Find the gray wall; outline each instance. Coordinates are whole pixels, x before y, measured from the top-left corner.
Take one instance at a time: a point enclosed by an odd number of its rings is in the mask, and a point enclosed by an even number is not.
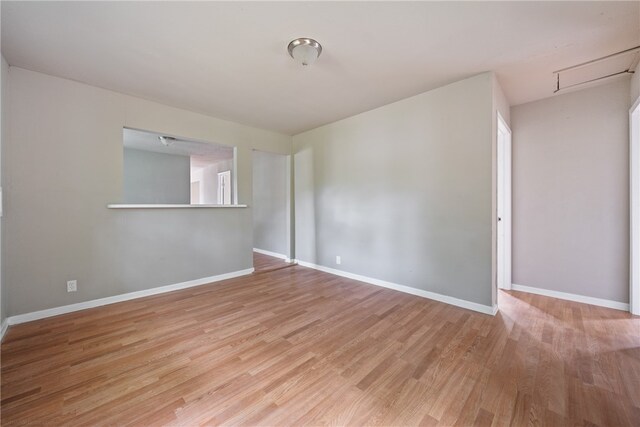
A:
[[[2,147],[5,141],[7,113],[6,102],[7,89],[9,73],[9,66],[3,56],[0,56],[1,60],[0,93],[0,189],[2,185],[1,173],[2,157]],[[6,307],[5,287],[2,280],[2,253],[0,247],[0,324],[4,321],[7,312]],[[2,231],[3,221],[0,216],[0,241],[2,236]],[[3,202],[0,199],[0,204]]]
[[[288,256],[288,236],[287,225],[288,195],[287,156],[257,151],[253,151],[253,247]]]
[[[140,204],[190,204],[190,158],[186,156],[152,152],[128,148],[123,148],[123,203]]]
[[[489,306],[492,302],[492,217],[493,75],[485,73],[477,76],[294,136],[295,174],[296,259],[462,299]],[[342,256],[342,265],[335,265],[335,255]]]
[[[252,201],[251,150],[257,148],[284,154],[291,153],[291,137],[241,125],[62,79],[10,66],[8,104],[10,117],[8,135],[4,143],[2,176],[5,200],[4,232],[2,236],[3,282],[6,288],[7,315],[13,315],[216,275],[252,267],[252,226],[251,209],[233,208],[158,210],[109,210],[106,204],[122,201],[122,127],[128,127],[199,140],[237,146],[239,204]],[[66,280],[77,279],[79,290],[75,293],[66,293]]]
[[[522,285],[623,302],[629,302],[629,199],[628,115],[630,87],[628,78],[608,84],[513,107],[511,113],[513,138],[513,282]]]

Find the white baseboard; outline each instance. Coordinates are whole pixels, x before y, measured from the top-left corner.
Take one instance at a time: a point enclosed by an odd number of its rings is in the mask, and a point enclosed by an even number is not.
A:
[[[629,304],[615,301],[597,298],[562,292],[527,286],[522,285],[512,284],[512,290],[552,297],[565,300],[610,308],[625,311],[629,311]]]
[[[1,342],[7,330],[9,325],[8,318],[5,318],[4,321],[2,321],[0,328],[0,342]]]
[[[4,321],[10,325],[14,325],[77,311],[116,303],[169,292],[221,281],[250,274],[254,272],[254,268],[242,270],[208,277],[165,286],[108,297],[38,311],[9,317]]]
[[[277,253],[261,249],[255,248],[253,248],[253,251],[261,254],[278,258],[285,260],[285,262],[289,263],[294,262],[286,255]]]
[[[301,266],[310,268],[336,275],[378,286],[434,300],[485,314],[494,315],[498,312],[498,306],[492,306],[484,305],[432,292],[394,283],[368,277],[339,270],[314,264],[307,262],[298,260],[294,260]]]

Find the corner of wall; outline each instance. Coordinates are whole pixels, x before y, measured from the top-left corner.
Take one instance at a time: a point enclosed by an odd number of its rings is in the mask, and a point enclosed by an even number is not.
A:
[[[7,131],[6,124],[6,106],[5,99],[7,92],[7,86],[9,71],[9,67],[8,63],[2,54],[0,54],[1,62],[0,87],[0,189],[2,188],[2,148],[5,141],[5,136]],[[3,284],[3,278],[2,267],[3,263],[2,258],[1,242],[0,244],[0,323],[4,325],[6,316],[6,303],[5,290]],[[0,241],[2,240],[2,217],[0,213]],[[3,328],[0,337],[4,334],[5,328]],[[2,206],[2,200],[0,199],[0,209]],[[2,193],[0,190],[0,197],[2,197]]]
[[[637,65],[631,78],[630,89],[630,108],[640,96],[640,61]]]
[[[5,262],[2,268],[2,314],[7,317],[162,286],[249,268],[252,262],[251,210],[217,210],[213,216],[201,210],[197,212],[157,211],[149,216],[134,212],[105,212],[107,204],[120,199],[122,172],[122,127],[169,133],[191,139],[222,143],[238,148],[238,189],[241,200],[251,203],[251,149],[257,147],[284,154],[291,153],[291,136],[255,128],[49,75],[11,66],[6,110],[9,114],[5,134],[3,158],[4,195],[11,203],[2,220],[3,258],[17,263]],[[13,196],[33,189],[34,181],[18,179],[24,159],[22,155],[28,153],[40,173],[52,175],[47,168],[54,167],[65,172],[55,176],[56,182],[40,192],[38,201]],[[20,224],[33,224],[33,217],[10,213],[34,211],[34,203],[40,203],[61,215],[49,215],[39,211],[44,236],[34,236],[35,227]],[[58,287],[52,291],[46,283],[65,283],[67,274],[72,274],[84,284],[81,292],[69,296]],[[53,263],[44,254],[51,251],[52,244],[59,248],[58,232],[67,236],[63,250],[65,255]],[[184,259],[170,264],[156,262],[177,247],[183,248],[175,252]],[[6,244],[19,240],[39,243],[28,247],[33,256],[23,257],[20,246]],[[201,239],[197,227],[207,227],[218,239]],[[163,238],[148,244],[157,234],[159,220],[165,225]],[[94,139],[93,150],[75,150],[90,138]],[[29,127],[37,114],[40,132],[29,134]],[[90,175],[76,164],[96,164]],[[192,249],[203,256],[197,259],[190,255]],[[71,217],[82,219],[77,221],[60,220]],[[22,146],[22,150],[10,150],[14,146]],[[95,240],[85,237],[94,232]],[[75,152],[73,157],[61,153]],[[30,267],[21,262],[28,259]],[[39,269],[31,268],[36,261]]]
[[[295,161],[295,217],[296,259],[307,264],[414,289],[491,306],[491,213],[490,209],[493,87],[492,72],[483,73],[298,134],[293,137]],[[451,216],[451,222],[464,221],[482,237],[482,244],[465,246],[466,253],[474,260],[474,278],[440,263],[437,269],[425,267],[430,263],[437,264],[436,259],[452,260],[450,249],[452,240],[445,241],[445,235],[456,241],[465,241],[466,237],[450,231],[457,227],[441,231],[437,216],[430,206],[438,205],[440,210],[455,213],[458,207],[448,204],[452,199],[440,200],[441,189],[432,184],[440,181],[457,182],[451,189],[469,202],[468,217]],[[389,180],[398,178],[394,170],[412,170],[411,179],[404,181],[404,190],[400,192],[389,190]],[[392,145],[397,152],[412,153],[407,156],[398,156],[392,168],[386,164]],[[468,125],[458,127],[459,121],[435,120],[436,117],[467,117]],[[388,219],[399,214],[406,219],[400,228]],[[440,169],[435,157],[452,161],[451,167]],[[449,141],[467,142],[466,150],[453,149]],[[335,215],[336,207],[347,203],[347,215]],[[456,168],[472,165],[466,174],[456,173]],[[432,159],[434,167],[425,168],[423,157]],[[398,261],[393,254],[406,249],[404,258]],[[338,254],[342,257],[339,269],[333,261]],[[438,236],[432,239],[421,238],[432,231]],[[368,164],[383,165],[373,172]],[[353,242],[368,242],[367,247]],[[473,198],[463,197],[468,192]]]
[[[492,89],[493,93],[493,97],[494,109],[498,111],[508,126],[510,124],[510,104],[503,91],[498,77],[495,73],[492,73],[493,77]]]
[[[492,80],[492,137],[492,216],[492,305],[497,306],[497,190],[497,154],[498,114],[507,125],[510,126],[510,105],[501,87],[498,76],[495,72],[491,72]]]

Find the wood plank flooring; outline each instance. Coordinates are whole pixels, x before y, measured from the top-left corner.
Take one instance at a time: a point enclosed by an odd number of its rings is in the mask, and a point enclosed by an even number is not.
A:
[[[465,426],[473,425],[640,426],[640,319],[623,312],[516,292],[501,292],[501,312],[494,317],[297,266],[108,306],[11,327],[1,347],[1,425],[269,425],[422,425]]]
[[[255,252],[253,252],[253,260],[254,268],[256,273],[260,273],[264,272],[271,271],[292,266],[293,264],[285,262],[284,260],[279,258],[270,256]]]

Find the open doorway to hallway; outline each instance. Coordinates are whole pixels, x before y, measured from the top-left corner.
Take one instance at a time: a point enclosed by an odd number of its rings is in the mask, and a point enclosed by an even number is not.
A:
[[[510,290],[512,281],[511,274],[511,157],[511,131],[504,120],[498,112],[497,125],[497,226],[497,283],[498,289]]]
[[[253,204],[252,202],[254,268],[257,272],[274,270],[291,266],[290,223],[290,191],[289,156],[255,150],[252,154],[253,176]]]

